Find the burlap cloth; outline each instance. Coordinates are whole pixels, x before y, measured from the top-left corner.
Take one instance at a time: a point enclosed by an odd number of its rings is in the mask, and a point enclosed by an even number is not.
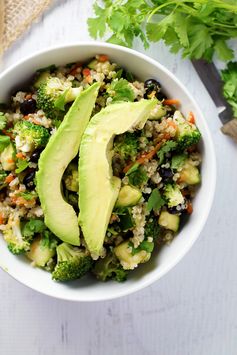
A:
[[[0,0],[0,53],[4,52],[22,33],[28,29],[32,22],[36,20],[49,6],[54,0]]]

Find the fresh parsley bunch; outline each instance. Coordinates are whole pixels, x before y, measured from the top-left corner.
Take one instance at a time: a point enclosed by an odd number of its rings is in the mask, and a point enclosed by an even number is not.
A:
[[[149,47],[150,42],[157,42],[162,40],[169,46],[172,53],[182,52],[182,56],[192,59],[198,59],[202,58],[210,61],[215,52],[220,60],[227,61],[233,59],[233,52],[229,47],[227,43],[229,39],[237,37],[237,0],[231,0],[136,0],[102,0],[103,6],[99,6],[98,1],[94,2],[94,10],[96,17],[88,19],[88,26],[90,35],[94,38],[103,37],[108,33],[112,33],[107,41],[113,43],[122,45],[132,47],[135,37],[140,38],[145,48]]]

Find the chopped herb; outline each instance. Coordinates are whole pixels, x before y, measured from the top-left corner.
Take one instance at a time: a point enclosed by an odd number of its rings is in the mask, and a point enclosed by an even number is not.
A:
[[[140,243],[140,244],[136,249],[131,241],[129,242],[129,246],[132,247],[132,255],[134,255],[138,253],[143,250],[144,250],[149,253],[151,253],[153,251],[154,247],[154,243],[152,242],[150,242],[146,240],[145,240]]]
[[[7,123],[7,120],[5,114],[2,112],[0,112],[0,130],[2,130],[6,127]]]
[[[16,167],[16,171],[15,169],[16,173],[18,173],[18,174],[25,170],[29,165],[29,162],[26,160],[22,159],[18,159],[16,163],[17,169]]]
[[[225,97],[229,103],[232,107],[234,114],[235,117],[237,117],[237,62],[232,62],[228,63],[227,68],[221,72],[222,79],[224,82],[223,92]]]
[[[153,209],[153,211],[157,211],[165,204],[165,200],[162,197],[158,189],[159,188],[154,188],[150,196],[149,197],[147,205],[147,209],[150,213]]]
[[[112,98],[112,102],[130,101],[134,101],[135,97],[135,95],[127,80],[123,79],[118,79],[120,80],[114,80],[109,87],[107,91],[108,93]]]
[[[159,159],[159,164],[160,166],[163,162],[165,158],[165,154],[173,150],[177,147],[177,143],[171,140],[169,141],[168,141],[161,147],[157,153],[157,155]]]

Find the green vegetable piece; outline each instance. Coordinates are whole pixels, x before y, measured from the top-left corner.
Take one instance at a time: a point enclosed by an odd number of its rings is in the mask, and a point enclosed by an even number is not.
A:
[[[160,193],[158,188],[154,188],[156,189],[153,189],[151,194],[148,200],[147,207],[148,212],[151,212],[153,210],[157,212],[166,202],[162,197]]]
[[[151,253],[144,250],[141,250],[137,253],[133,255],[132,252],[132,248],[130,245],[130,241],[125,241],[114,248],[114,252],[117,258],[119,259],[123,269],[128,270],[132,270],[138,266],[138,264],[147,262],[150,258],[151,257]]]
[[[112,102],[115,103],[113,102],[132,101],[130,102],[134,101],[135,97],[134,91],[133,90],[126,79],[121,79],[117,80],[115,79],[111,84],[107,90],[108,94],[112,97]]]
[[[175,111],[173,119],[177,126],[177,130],[176,139],[178,144],[178,148],[183,151],[184,150],[189,147],[196,144],[200,141],[201,137],[201,133],[200,132],[194,124],[190,124],[189,122],[185,120],[181,113],[179,111]]]
[[[164,144],[162,146],[158,151],[157,154],[159,161],[159,165],[160,165],[164,162],[165,156],[165,154],[176,149],[177,147],[177,143],[174,141],[170,140],[168,141]]]
[[[23,121],[19,121],[15,124],[13,132],[16,136],[15,138],[16,148],[24,152],[28,152],[32,151],[37,148],[46,146],[47,143],[50,137],[50,135],[48,131],[45,127],[31,123],[31,122],[21,120]]]
[[[136,205],[139,201],[141,199],[142,195],[141,191],[135,188],[128,185],[124,185],[119,192],[118,198],[116,203],[116,207],[125,207],[132,206]]]
[[[52,278],[57,281],[68,281],[78,279],[85,275],[93,266],[93,261],[90,256],[87,255],[84,250],[77,247],[74,247],[66,243],[61,243],[57,248],[57,264],[52,274]]]
[[[133,133],[126,132],[125,134],[116,137],[114,143],[114,152],[119,154],[122,159],[126,160],[130,160],[134,161],[136,159],[139,147],[139,144],[136,135]]]
[[[44,243],[44,237],[42,236],[37,236],[31,244],[29,252],[26,253],[26,256],[32,261],[33,261],[36,266],[41,267],[45,267],[50,260],[55,256],[56,252],[56,244],[54,243],[50,245]]]
[[[229,62],[226,69],[222,70],[221,75],[224,82],[223,92],[225,97],[229,103],[232,107],[234,114],[235,117],[237,117],[237,62]]]
[[[70,163],[65,172],[63,176],[64,183],[67,190],[75,192],[78,192],[79,187],[78,180],[78,168],[77,164],[73,163]]]
[[[174,155],[171,160],[171,168],[174,170],[176,170],[182,167],[187,158],[187,154],[180,154],[178,155]]]
[[[18,174],[22,172],[29,166],[29,162],[26,160],[22,159],[18,159],[16,163],[17,168],[16,168],[15,172]]]
[[[42,233],[45,231],[46,227],[46,226],[42,220],[38,219],[31,219],[25,223],[23,227],[22,232],[23,236],[29,238],[33,237],[35,233]]]
[[[51,76],[45,80],[40,85],[37,92],[37,104],[38,108],[43,110],[45,112],[46,116],[52,119],[55,119],[62,116],[58,115],[60,111],[64,111],[64,107],[66,103],[74,101],[79,94],[83,90],[80,88],[71,88],[71,83],[63,81],[56,77],[51,77]]]
[[[79,230],[77,216],[72,206],[65,201],[62,195],[61,188],[61,180],[65,169],[71,161],[78,153],[82,135],[91,115],[99,89],[100,84],[96,83],[81,93],[74,102],[56,133],[52,135],[47,146],[41,154],[38,164],[39,169],[36,175],[37,185],[37,190],[41,203],[45,218],[45,223],[52,232],[60,239],[71,244],[76,245],[80,245],[79,236]]]
[[[179,228],[180,218],[179,216],[174,214],[170,214],[170,213],[166,211],[162,211],[159,217],[158,221],[159,225],[166,229],[170,230],[174,232],[177,232]]]
[[[188,185],[193,185],[198,184],[201,182],[201,178],[200,173],[197,167],[193,165],[190,159],[186,159],[186,160],[183,165],[182,169],[180,172],[180,176],[179,181],[187,184]]]
[[[10,137],[5,135],[0,135],[0,152],[2,152],[10,143]]]
[[[119,261],[113,253],[108,253],[105,258],[101,259],[101,258],[96,261],[93,269],[92,270],[93,273],[99,281],[107,281],[111,279],[120,282],[126,281],[127,277],[127,271],[124,270],[121,265]]]
[[[134,164],[134,168],[133,170],[133,166],[127,173],[129,181],[129,184],[136,187],[140,187],[145,184],[148,180],[149,179],[147,174],[143,167],[136,164]]]
[[[12,143],[9,143],[3,151],[1,152],[0,157],[0,161],[4,170],[7,171],[11,171],[15,169],[15,163],[14,159],[15,151],[14,147]]]
[[[115,135],[121,134],[127,131],[132,127],[136,126],[142,128],[149,116],[150,112],[156,104],[156,100],[142,100],[132,103],[126,102],[110,105],[103,109],[91,119],[87,127],[83,136],[80,150],[79,169],[79,184],[80,188],[79,201],[79,207],[80,211],[79,218],[79,223],[82,229],[84,237],[90,252],[99,255],[103,244],[106,232],[113,209],[119,193],[121,182],[119,178],[113,176],[111,164],[112,156],[112,141]],[[95,170],[97,173],[97,179],[93,178]]]
[[[168,184],[167,186],[166,184],[164,191],[164,195],[166,199],[168,202],[168,207],[174,207],[180,204],[184,203],[184,198],[177,184]]]
[[[0,112],[0,130],[6,129],[5,128],[7,124],[7,119],[4,113],[2,112]]]

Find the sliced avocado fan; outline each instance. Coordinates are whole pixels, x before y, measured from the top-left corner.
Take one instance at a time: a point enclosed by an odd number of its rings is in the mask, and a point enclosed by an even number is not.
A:
[[[80,148],[79,169],[79,184],[80,188],[79,201],[79,224],[82,230],[89,251],[95,255],[99,255],[102,248],[106,232],[114,205],[118,197],[121,184],[121,180],[113,175],[112,168],[112,149],[114,136],[125,132],[134,127],[142,129],[146,121],[149,117],[150,112],[155,106],[158,101],[154,100],[142,100],[138,102],[128,102],[113,104],[103,109],[91,119],[83,135]]]
[[[45,223],[52,232],[61,240],[76,246],[80,245],[78,219],[73,207],[64,200],[61,189],[61,182],[63,174],[70,162],[78,153],[82,135],[89,121],[98,94],[100,83],[96,83],[82,92],[75,100],[58,129],[51,137],[45,149],[42,153],[39,160],[39,169],[36,175],[37,185],[37,190],[41,204],[44,213]]]

